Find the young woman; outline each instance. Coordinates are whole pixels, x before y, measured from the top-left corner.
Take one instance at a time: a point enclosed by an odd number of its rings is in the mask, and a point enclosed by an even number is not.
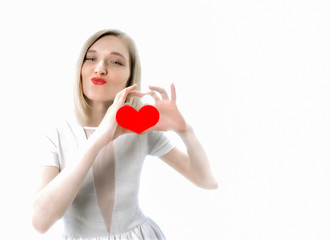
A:
[[[58,219],[62,218],[64,225],[63,239],[166,239],[157,224],[143,214],[139,207],[138,202],[139,179],[144,159],[147,155],[157,156],[198,186],[207,189],[217,188],[217,183],[211,171],[207,157],[192,128],[183,118],[176,105],[176,94],[174,85],[171,85],[171,96],[163,89],[159,87],[150,87],[150,91],[146,93],[139,92],[140,82],[140,65],[136,48],[132,39],[122,32],[115,30],[103,30],[91,36],[84,46],[78,63],[77,76],[75,87],[75,117],[66,120],[55,129],[51,130],[46,136],[42,163],[40,183],[34,197],[32,222],[35,229],[41,233],[45,233]],[[134,133],[119,126],[116,121],[116,114],[119,108],[127,104],[139,109],[140,105],[139,99],[147,94],[155,98],[155,105],[160,115],[159,123],[141,134]],[[182,138],[188,152],[182,152],[173,146],[161,131],[173,130]]]

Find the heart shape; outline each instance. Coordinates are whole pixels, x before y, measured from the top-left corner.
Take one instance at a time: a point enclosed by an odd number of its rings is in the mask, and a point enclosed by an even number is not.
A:
[[[126,129],[128,129],[139,134],[157,124],[159,120],[159,114],[158,110],[154,107],[150,105],[147,105],[142,107],[139,111],[136,111],[133,107],[129,106],[124,106],[119,109],[116,114],[116,119],[118,124],[122,127]]]

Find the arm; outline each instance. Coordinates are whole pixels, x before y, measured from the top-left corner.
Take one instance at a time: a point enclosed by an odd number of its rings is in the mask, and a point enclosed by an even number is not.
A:
[[[101,149],[108,144],[120,134],[124,133],[121,129],[117,127],[117,123],[115,117],[117,110],[123,105],[128,94],[136,88],[136,84],[123,90],[117,94],[113,104],[109,108],[98,128],[88,140],[88,144],[85,150],[81,153],[80,158],[71,165],[66,167],[60,173],[58,167],[43,167],[42,169],[39,187],[34,196],[32,207],[32,224],[37,231],[44,234],[58,219],[62,217],[75,198],[79,190],[84,179]]]
[[[82,155],[81,159],[72,165],[67,167],[59,173],[58,167],[43,167],[41,173],[40,186],[35,194],[33,204],[33,209],[32,224],[37,231],[44,234],[56,221],[62,217],[67,209],[73,201],[77,194],[84,179],[92,165],[98,153],[103,146],[94,141],[90,141],[89,146],[85,152]]]
[[[136,93],[137,96],[150,95],[155,99],[155,106],[158,110],[160,114],[160,118],[158,124],[146,131],[151,131],[155,130],[160,131],[174,130],[181,138],[186,146],[186,154],[175,148],[160,158],[195,184],[200,187],[208,189],[215,189],[218,185],[211,171],[210,165],[206,154],[201,144],[195,134],[191,126],[188,125],[179,111],[176,104],[176,92],[173,83],[171,86],[171,100],[164,89],[155,86],[149,87],[152,91],[145,93]],[[156,92],[160,93],[161,97],[157,96]]]
[[[218,187],[217,181],[212,173],[210,165],[206,154],[203,148],[195,134],[192,128],[189,125],[185,131],[178,132],[186,147],[187,152],[185,153],[176,148],[172,149],[172,150],[160,158],[188,179],[196,185],[202,188],[207,189],[217,189]]]

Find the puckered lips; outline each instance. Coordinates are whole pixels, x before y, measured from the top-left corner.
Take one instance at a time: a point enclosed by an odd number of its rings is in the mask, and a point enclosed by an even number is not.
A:
[[[95,78],[97,77],[93,78],[90,80],[94,83],[92,84],[98,85],[102,85],[106,84],[106,80],[105,80],[102,78]]]

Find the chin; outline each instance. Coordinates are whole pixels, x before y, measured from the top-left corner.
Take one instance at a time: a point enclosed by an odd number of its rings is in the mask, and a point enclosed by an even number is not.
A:
[[[88,103],[94,102],[98,102],[109,103],[109,104],[113,102],[114,98],[105,97],[97,95],[93,96],[88,96],[84,95],[84,96]]]

